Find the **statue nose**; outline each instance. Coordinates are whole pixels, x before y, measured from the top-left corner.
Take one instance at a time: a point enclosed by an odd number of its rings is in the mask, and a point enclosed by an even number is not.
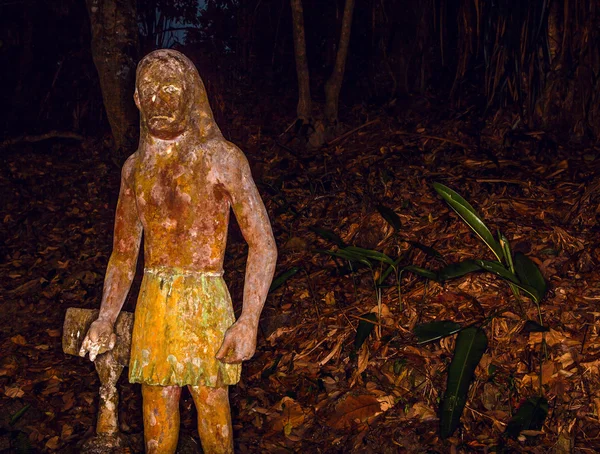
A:
[[[153,103],[155,103],[160,102],[158,103],[164,102],[160,93],[155,93],[154,95],[153,93],[152,99],[151,97]]]
[[[168,102],[168,96],[163,93],[159,91],[159,92],[153,94],[151,98],[153,104],[154,103],[163,104]]]

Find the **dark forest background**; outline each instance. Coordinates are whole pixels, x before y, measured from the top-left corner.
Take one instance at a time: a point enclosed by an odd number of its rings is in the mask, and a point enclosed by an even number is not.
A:
[[[596,1],[541,0],[529,2],[464,0],[460,1],[435,0],[416,2],[398,0],[360,0],[355,3],[349,49],[340,102],[342,123],[358,119],[349,114],[383,108],[408,109],[417,96],[451,103],[453,109],[476,112],[484,121],[497,119],[502,112],[516,113],[514,128],[550,130],[576,140],[596,140],[600,131],[598,108],[599,38],[598,5]],[[290,5],[289,0],[207,1],[201,9],[195,0],[155,1],[109,0],[104,7],[114,6],[117,15],[136,14],[138,31],[128,31],[132,38],[124,51],[135,63],[147,52],[162,45],[178,48],[192,58],[209,87],[213,107],[224,131],[235,127],[232,100],[266,119],[278,109],[293,120],[297,89]],[[55,130],[95,135],[108,129],[97,72],[93,62],[89,14],[84,1],[3,0],[0,4],[0,59],[3,109],[0,130],[6,138]],[[311,92],[316,103],[323,100],[323,89],[335,60],[345,1],[303,1]],[[135,28],[135,21],[129,20],[119,26]],[[277,103],[266,103],[259,100],[277,99]]]

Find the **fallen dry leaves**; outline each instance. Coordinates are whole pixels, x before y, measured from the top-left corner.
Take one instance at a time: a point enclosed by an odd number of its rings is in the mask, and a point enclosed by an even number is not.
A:
[[[426,117],[410,112],[396,118],[381,116],[380,121],[336,142],[331,148],[300,153],[263,135],[240,144],[261,168],[255,175],[270,214],[280,250],[278,273],[296,266],[302,269],[269,297],[263,314],[257,355],[245,365],[241,384],[230,391],[238,452],[484,452],[495,447],[517,405],[542,390],[551,407],[543,429],[506,443],[507,452],[597,452],[600,448],[600,287],[598,277],[600,242],[597,226],[600,191],[595,190],[600,171],[600,152],[595,148],[556,143],[548,150],[551,137],[514,134],[508,147],[501,134],[515,119],[473,131],[471,116],[433,109]],[[98,380],[90,362],[62,354],[59,335],[66,308],[99,306],[103,277],[111,246],[112,226],[119,176],[96,143],[86,142],[82,146],[37,144],[4,151],[0,187],[6,202],[0,209],[2,310],[0,324],[0,447],[27,441],[32,450],[76,452],[81,441],[92,434],[96,413]],[[443,263],[413,245],[417,243],[437,249],[448,263],[468,258],[490,258],[484,246],[435,194],[430,183],[439,181],[459,191],[474,205],[492,229],[501,229],[515,251],[526,253],[539,265],[551,289],[541,306],[543,321],[551,330],[546,334],[522,332],[525,319],[537,320],[537,308],[526,298],[518,305],[504,282],[490,275],[474,274],[442,286],[405,272],[399,289],[391,279],[378,304],[372,280],[382,270],[350,269],[315,249],[335,249],[336,245],[315,233],[314,227],[332,230],[346,243],[379,250],[407,264],[436,268]],[[415,325],[432,320],[452,320],[465,324],[481,321],[503,309],[485,328],[491,343],[477,371],[459,430],[447,441],[437,436],[437,411],[454,345],[453,337],[419,347],[411,333]],[[227,281],[239,312],[242,293],[246,249],[238,229],[232,225],[225,265]],[[139,446],[142,428],[140,391],[121,379],[120,429]],[[384,317],[360,350],[354,352],[354,338],[362,315],[377,310]],[[192,398],[184,392],[182,403],[182,433],[196,435]],[[403,223],[396,233],[375,208],[379,205],[393,209]],[[133,309],[140,276],[124,308]]]

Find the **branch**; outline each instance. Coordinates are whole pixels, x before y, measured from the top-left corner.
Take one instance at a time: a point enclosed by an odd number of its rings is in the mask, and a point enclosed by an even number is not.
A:
[[[43,134],[33,135],[25,135],[10,139],[0,142],[0,149],[1,149],[17,144],[25,142],[26,143],[33,143],[55,138],[64,139],[69,139],[81,141],[85,138],[81,135],[73,132],[65,131],[57,131],[53,130]]]

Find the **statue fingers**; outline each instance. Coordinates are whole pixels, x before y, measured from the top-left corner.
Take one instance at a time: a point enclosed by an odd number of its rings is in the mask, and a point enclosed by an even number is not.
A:
[[[117,338],[115,333],[113,331],[110,336],[108,346],[108,350],[112,350],[114,347],[116,343]]]
[[[79,356],[84,357],[86,357],[85,356],[89,349],[89,345],[90,341],[89,342],[89,337],[86,335],[82,343],[81,347],[79,351]]]
[[[100,349],[100,344],[98,343],[94,343],[90,345],[88,349],[89,353],[89,358],[91,362],[95,361]]]
[[[234,350],[234,339],[230,336],[226,335],[224,340],[219,350],[216,355],[216,358],[224,362],[229,362],[227,358],[229,357]]]

